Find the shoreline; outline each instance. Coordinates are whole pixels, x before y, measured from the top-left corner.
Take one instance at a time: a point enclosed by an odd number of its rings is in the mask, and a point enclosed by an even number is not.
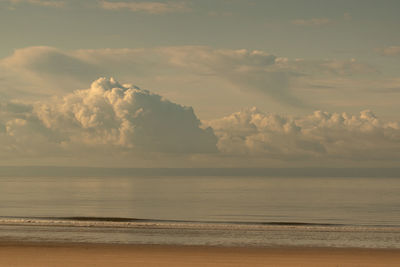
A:
[[[24,266],[28,267],[39,266],[100,266],[193,266],[336,266],[397,266],[400,261],[400,249],[362,248],[304,247],[234,247],[200,246],[160,245],[112,244],[45,242],[34,242],[0,241],[0,266]]]
[[[73,242],[67,241],[63,242],[59,241],[29,241],[15,240],[0,238],[0,248],[9,246],[46,247],[111,247],[109,248],[117,247],[136,248],[134,247],[167,248],[182,248],[186,249],[205,248],[212,248],[224,250],[224,249],[241,250],[241,249],[248,250],[277,250],[281,249],[286,250],[352,250],[369,251],[367,250],[376,251],[396,251],[400,253],[400,248],[373,247],[375,248],[367,247],[359,247],[345,246],[341,247],[331,246],[318,246],[296,245],[256,245],[252,246],[242,245],[207,245],[185,244],[175,244],[141,243],[118,243],[96,242]]]

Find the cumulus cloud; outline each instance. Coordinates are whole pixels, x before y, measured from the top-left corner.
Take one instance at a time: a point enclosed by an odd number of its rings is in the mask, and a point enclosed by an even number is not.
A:
[[[27,104],[11,102],[3,102],[0,106],[0,141],[3,145],[1,151],[3,155],[14,154],[30,155],[52,153],[58,154],[80,152],[85,149],[91,149],[106,148],[109,154],[115,151],[132,153],[141,152],[186,153],[209,153],[216,152],[216,138],[211,128],[201,128],[201,124],[191,107],[182,106],[171,102],[158,95],[131,85],[121,85],[113,79],[101,78],[92,83],[89,89],[75,91],[60,98],[56,98],[46,102],[38,102],[34,104]]]
[[[222,153],[229,155],[245,155],[257,157],[266,157],[272,159],[299,160],[341,159],[350,160],[400,160],[400,124],[396,122],[383,122],[370,111],[366,110],[361,112],[358,116],[345,113],[332,113],[317,111],[310,115],[301,117],[285,116],[274,114],[266,114],[255,108],[250,108],[219,119],[209,121],[208,125],[213,128],[219,140],[217,146]]]
[[[168,13],[183,12],[190,11],[190,9],[185,2],[164,2],[142,1],[135,1],[131,2],[121,1],[117,2],[103,1],[99,3],[103,9],[110,10],[128,10],[134,12],[141,12],[151,14],[159,14]]]
[[[127,162],[132,158],[151,154],[154,167],[160,158],[183,157],[195,157],[207,165],[213,165],[217,162],[226,162],[241,160],[248,162],[254,159],[260,164],[276,161],[285,162],[317,162],[327,160],[339,160],[349,162],[378,161],[400,161],[400,123],[396,121],[383,121],[370,111],[366,110],[357,115],[316,111],[310,115],[294,116],[265,113],[256,108],[246,109],[221,118],[201,122],[194,113],[192,108],[176,104],[156,94],[129,84],[121,84],[113,79],[100,78],[93,82],[89,89],[77,90],[59,97],[32,103],[17,101],[0,101],[0,158],[9,159],[14,156],[35,158],[50,157],[65,157],[89,159],[95,157],[124,157]]]

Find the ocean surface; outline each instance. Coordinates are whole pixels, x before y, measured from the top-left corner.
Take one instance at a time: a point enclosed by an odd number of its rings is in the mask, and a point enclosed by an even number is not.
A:
[[[339,247],[400,248],[400,177],[275,177],[237,176],[153,176],[149,175],[73,177],[53,176],[37,176],[0,177],[0,241],[65,242],[141,244],[205,245],[226,246],[306,246]]]

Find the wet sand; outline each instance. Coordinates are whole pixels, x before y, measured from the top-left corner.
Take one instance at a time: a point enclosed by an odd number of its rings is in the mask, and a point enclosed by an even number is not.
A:
[[[334,267],[359,266],[367,267],[372,266],[399,266],[400,260],[400,250],[392,249],[365,249],[343,248],[297,248],[293,247],[283,248],[228,248],[222,247],[188,246],[140,245],[112,245],[90,244],[68,244],[18,243],[2,242],[0,246],[0,267],[11,267],[23,266],[28,267],[36,266],[40,267],[57,266],[61,267],[70,266],[95,266],[99,267],[112,266],[116,267],[135,266],[254,266],[330,266]]]

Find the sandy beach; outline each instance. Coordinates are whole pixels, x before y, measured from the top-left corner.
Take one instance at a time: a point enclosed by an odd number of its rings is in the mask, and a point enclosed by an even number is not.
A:
[[[335,248],[234,248],[195,246],[174,246],[152,245],[112,245],[90,244],[59,244],[23,243],[0,243],[0,267],[11,267],[22,266],[26,267],[69,266],[95,266],[99,267],[112,266],[239,266],[328,266],[336,267],[355,266],[398,266],[400,259],[400,250],[372,249]]]

